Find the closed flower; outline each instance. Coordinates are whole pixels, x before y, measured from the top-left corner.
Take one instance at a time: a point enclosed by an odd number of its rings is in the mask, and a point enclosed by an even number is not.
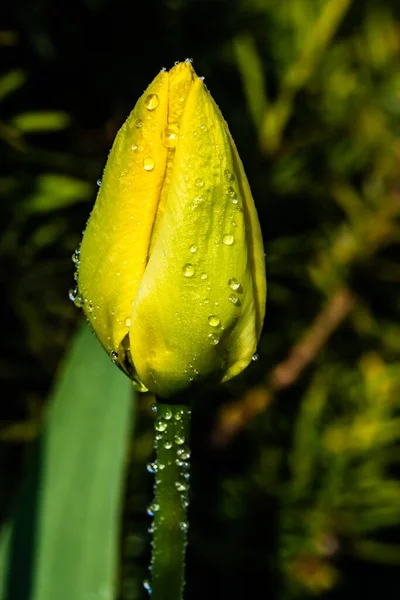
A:
[[[114,360],[142,389],[147,389],[164,398],[214,382],[226,381],[243,370],[253,357],[260,334],[265,310],[266,285],[263,244],[257,215],[246,176],[228,127],[202,80],[196,74],[189,60],[178,64],[170,71],[161,71],[140,99],[117,135],[104,172],[102,183],[81,244],[78,274],[78,289],[84,311],[100,341]]]

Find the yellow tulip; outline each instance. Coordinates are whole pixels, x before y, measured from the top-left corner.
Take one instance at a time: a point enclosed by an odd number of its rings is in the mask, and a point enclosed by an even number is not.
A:
[[[249,363],[256,349],[264,317],[266,292],[264,253],[259,221],[244,169],[226,123],[201,78],[197,76],[190,61],[184,61],[168,71],[162,70],[141,97],[117,135],[105,168],[101,186],[81,244],[78,274],[78,289],[84,311],[101,343],[123,370],[143,389],[148,389],[163,398],[212,382],[226,381],[241,372]]]

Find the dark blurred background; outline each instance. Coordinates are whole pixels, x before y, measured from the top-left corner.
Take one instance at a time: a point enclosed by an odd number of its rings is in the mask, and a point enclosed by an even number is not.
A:
[[[197,402],[193,412],[193,468],[186,597],[190,599],[263,597],[278,600],[305,598],[397,598],[400,557],[400,286],[400,3],[396,0],[151,0],[144,2],[112,0],[17,0],[4,6],[0,34],[0,255],[2,335],[0,366],[3,392],[0,407],[0,508],[3,522],[10,513],[59,362],[82,315],[67,297],[73,282],[72,254],[80,240],[112,141],[139,96],[162,67],[170,68],[175,61],[191,57],[229,124],[250,181],[263,229],[269,281],[266,322],[256,359],[243,376]],[[141,583],[146,571],[150,550],[146,510],[152,485],[144,466],[152,453],[151,398],[142,397],[133,441],[122,520],[119,600],[135,600],[146,596]]]

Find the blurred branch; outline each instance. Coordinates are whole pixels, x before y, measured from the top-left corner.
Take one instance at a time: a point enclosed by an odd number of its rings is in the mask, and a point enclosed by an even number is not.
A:
[[[270,107],[264,117],[264,121],[261,128],[260,141],[262,150],[268,153],[275,153],[281,142],[281,136],[293,110],[293,103],[296,93],[307,83],[328,45],[332,39],[352,0],[328,0],[323,7],[319,16],[298,59],[290,66],[283,80],[280,94],[274,106]]]
[[[293,346],[286,360],[278,364],[273,370],[269,378],[271,390],[275,392],[287,388],[293,384],[304,370],[316,357],[329,338],[345,319],[353,308],[355,303],[355,297],[348,289],[344,288],[337,291],[315,319],[314,322],[299,342]]]
[[[355,304],[355,298],[352,292],[345,287],[337,291],[318,315],[301,340],[293,346],[286,359],[275,366],[265,379],[268,383],[267,387],[252,388],[238,401],[221,409],[218,422],[212,436],[212,443],[216,445],[226,445],[230,439],[254,417],[265,409],[271,401],[274,393],[291,386],[316,357],[329,338],[343,322],[352,310]]]

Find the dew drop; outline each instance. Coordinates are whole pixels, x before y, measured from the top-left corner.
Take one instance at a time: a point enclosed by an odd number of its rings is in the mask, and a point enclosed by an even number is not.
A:
[[[157,404],[155,403],[153,403],[151,407],[151,409],[153,412],[157,412]]]
[[[102,183],[102,180],[101,179],[97,179],[97,186],[100,187],[101,187]]]
[[[136,119],[136,122],[135,123],[137,128],[141,128],[143,124],[142,120],[140,119]]]
[[[234,205],[238,205],[239,201],[237,197],[233,197],[235,198],[232,198],[232,202]]]
[[[130,319],[129,317],[125,319],[125,325],[128,327],[132,326],[131,325],[131,317]]]
[[[236,192],[233,187],[228,187],[226,191],[226,196],[227,194],[230,198],[235,199],[237,198],[237,196]]]
[[[145,579],[143,582],[143,586],[146,591],[150,594],[151,594],[152,590],[151,585],[149,581],[150,580]]]
[[[147,171],[151,171],[153,170],[155,166],[155,162],[153,158],[151,157],[145,157],[142,162],[143,166],[143,168]]]
[[[161,417],[155,421],[155,427],[156,431],[160,432],[164,432],[167,428],[167,424],[164,418]]]
[[[176,488],[178,492],[183,492],[187,491],[187,485],[185,483],[181,482],[175,482],[175,488]]]
[[[224,171],[224,175],[227,180],[230,181],[234,180],[234,176],[230,170],[229,169],[225,169]]]
[[[189,525],[187,521],[182,521],[179,526],[181,530],[185,532],[188,531]]]
[[[190,458],[191,454],[191,453],[190,449],[186,446],[183,447],[177,450],[177,456],[178,456],[183,460],[187,460]]]
[[[118,360],[118,353],[114,351],[111,351],[110,354],[110,358],[113,363],[116,363]]]
[[[188,263],[186,264],[185,264],[182,270],[185,277],[190,278],[194,275],[195,271],[195,270],[192,264]]]
[[[79,295],[77,295],[74,301],[75,306],[81,309],[84,304],[84,302],[81,296]]]
[[[148,506],[147,509],[147,514],[150,516],[154,516],[154,515],[158,510],[159,512],[160,506],[155,502],[154,502]]]
[[[193,135],[195,138],[198,134],[197,130],[193,130]]]
[[[204,182],[201,178],[197,178],[199,179],[196,179],[195,184],[197,187],[202,188],[204,186]]]
[[[259,355],[260,354],[256,353],[252,356],[252,361],[254,362],[258,361],[259,357]]]
[[[93,312],[94,306],[93,308],[93,304],[94,303],[90,302],[88,304],[88,310],[90,313]]]
[[[165,412],[164,410],[164,417],[166,420],[170,420],[172,417],[172,412],[169,408],[166,408]]]
[[[206,132],[207,131],[207,127],[206,125],[202,125],[201,124],[200,129],[202,132]]]
[[[148,472],[151,473],[156,473],[158,469],[157,463],[155,462],[149,462],[146,467]]]
[[[181,421],[182,419],[182,415],[183,417],[182,411],[178,411],[176,412],[174,417],[176,421]]]
[[[134,144],[131,146],[132,151],[136,152],[138,150],[138,146]]]
[[[73,254],[72,257],[72,261],[75,265],[79,265],[80,261],[80,250],[78,249],[76,249]]]
[[[71,302],[75,302],[76,299],[78,294],[78,290],[76,286],[69,290],[69,300],[70,298]]]
[[[223,240],[222,240],[225,245],[230,246],[234,243],[234,236],[231,234],[226,234],[223,236]]]
[[[150,94],[146,97],[145,101],[145,105],[148,110],[151,111],[155,110],[158,107],[159,103],[159,99],[157,95],[155,94]]]
[[[215,346],[216,345],[219,343],[219,339],[217,335],[213,333],[212,333],[208,335],[209,341],[210,339],[210,344]]]
[[[220,324],[220,319],[215,315],[210,315],[208,318],[208,322],[210,326],[214,327],[218,327]]]
[[[235,278],[231,278],[228,283],[229,287],[233,290],[235,291],[240,289],[241,285],[237,279]]]
[[[197,247],[196,245],[191,245],[189,249],[190,252],[194,254],[195,253],[196,253],[198,248]]]
[[[164,444],[164,448],[167,449],[167,450],[172,448],[172,443],[170,441],[166,441]]]
[[[191,63],[189,64],[193,63],[193,58],[186,58],[185,61],[185,63]]]
[[[184,444],[185,442],[185,437],[181,435],[177,434],[174,437],[175,444],[180,445]]]
[[[177,124],[171,123],[166,126],[162,133],[161,139],[163,143],[166,147],[171,148],[175,147],[177,144],[179,132],[179,128]]]
[[[232,304],[236,306],[240,306],[240,302],[239,298],[236,294],[232,293],[228,296],[228,299]]]

